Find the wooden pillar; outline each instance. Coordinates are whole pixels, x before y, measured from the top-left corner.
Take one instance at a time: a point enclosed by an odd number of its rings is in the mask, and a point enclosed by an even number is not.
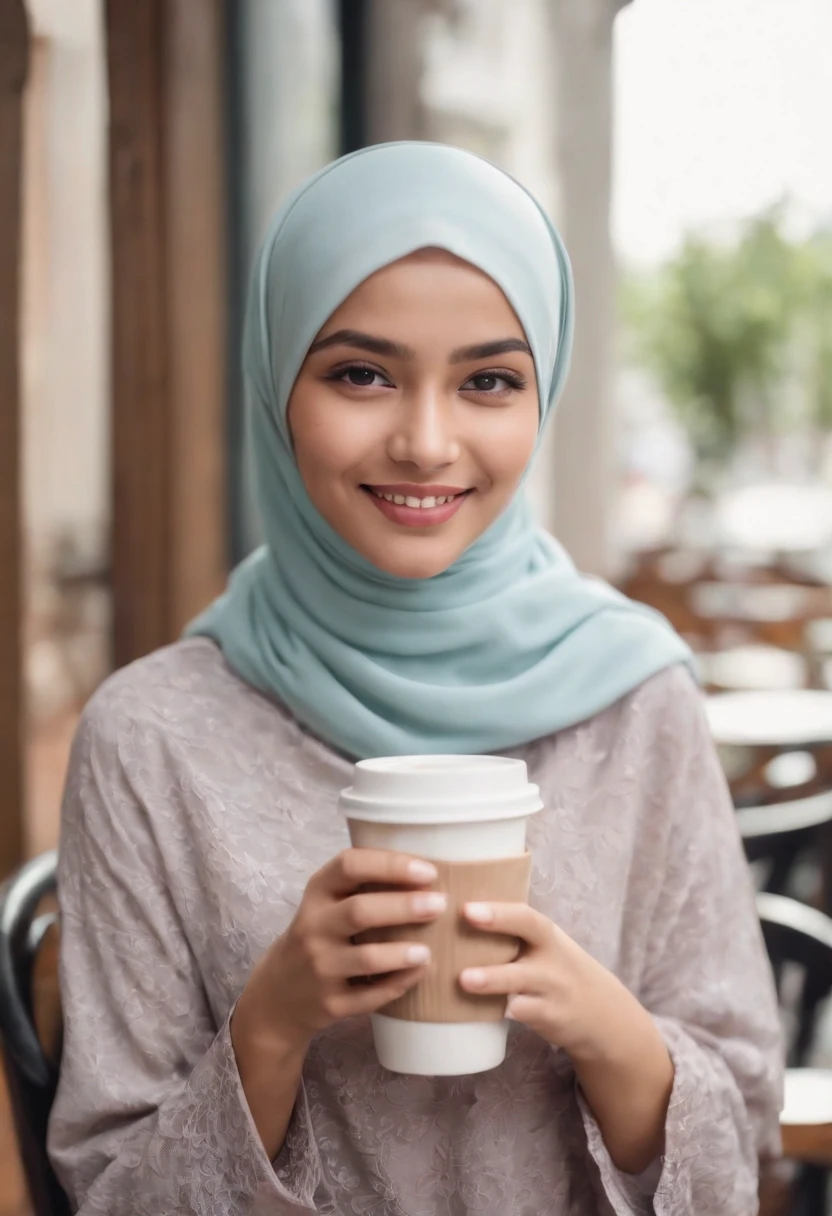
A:
[[[4,0],[0,5],[0,879],[6,876],[22,861],[24,846],[24,754],[23,743],[25,716],[22,646],[23,578],[20,391],[20,347],[19,343],[23,96],[28,60],[28,32],[24,0]]]
[[[112,419],[113,497],[112,566],[114,664],[119,666],[177,638],[184,624],[222,588],[226,572],[225,445],[226,343],[226,263],[224,97],[224,6],[221,0],[105,0],[110,104],[109,150],[112,265]]]

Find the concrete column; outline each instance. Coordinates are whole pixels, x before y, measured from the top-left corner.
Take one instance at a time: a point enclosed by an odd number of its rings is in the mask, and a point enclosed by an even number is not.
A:
[[[430,6],[422,0],[368,0],[368,51],[366,91],[367,117],[367,142],[371,144],[407,139],[423,139],[427,137],[427,121],[422,96],[422,83],[425,61],[424,46],[426,14]]]
[[[575,272],[577,326],[571,373],[556,419],[553,446],[555,499],[552,527],[582,570],[605,575],[610,569],[609,520],[615,493],[614,422],[612,403],[615,321],[614,306],[615,270],[610,231],[612,136],[612,33],[614,17],[623,4],[620,0],[550,0],[553,54],[556,58],[558,129],[557,135],[561,193],[560,224]]]

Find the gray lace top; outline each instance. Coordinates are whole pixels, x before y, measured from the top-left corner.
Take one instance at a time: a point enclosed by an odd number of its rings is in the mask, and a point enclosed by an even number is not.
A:
[[[677,1068],[662,1161],[638,1180],[616,1171],[580,1093],[568,1057],[523,1027],[513,1027],[506,1063],[489,1073],[440,1080],[393,1075],[376,1065],[368,1021],[352,1019],[317,1037],[310,1052],[287,1139],[276,1161],[268,1160],[248,1111],[229,1038],[229,1015],[254,962],[293,917],[309,875],[349,842],[335,802],[351,766],[231,672],[212,642],[199,638],[160,652],[113,676],[90,701],[76,737],[63,809],[59,870],[64,1056],[49,1132],[49,1154],[82,1216],[142,1216],[327,1213],[349,1216],[574,1216],[655,1211],[662,1216],[747,1216],[755,1210],[757,1159],[779,1150],[780,1033],[773,991],[729,798],[703,717],[700,696],[685,669],[669,669],[587,723],[519,749],[547,805],[532,825],[532,901],[630,987],[657,1021]]]

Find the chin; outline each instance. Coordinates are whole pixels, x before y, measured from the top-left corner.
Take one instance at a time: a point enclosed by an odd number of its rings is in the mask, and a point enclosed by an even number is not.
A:
[[[436,551],[432,553],[427,552],[420,554],[416,553],[393,555],[389,551],[381,553],[364,551],[363,556],[384,572],[399,578],[417,580],[433,578],[443,573],[461,556],[457,552],[449,553]]]

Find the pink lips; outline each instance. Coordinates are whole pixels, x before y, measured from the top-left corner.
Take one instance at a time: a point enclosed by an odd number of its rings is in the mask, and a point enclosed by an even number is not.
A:
[[[456,514],[466,500],[470,492],[458,487],[438,486],[399,485],[364,487],[366,493],[375,506],[392,522],[406,527],[421,528],[436,526],[446,522]],[[410,507],[392,502],[378,496],[385,493],[405,497],[416,497],[420,498],[453,496],[451,501],[432,507]]]

